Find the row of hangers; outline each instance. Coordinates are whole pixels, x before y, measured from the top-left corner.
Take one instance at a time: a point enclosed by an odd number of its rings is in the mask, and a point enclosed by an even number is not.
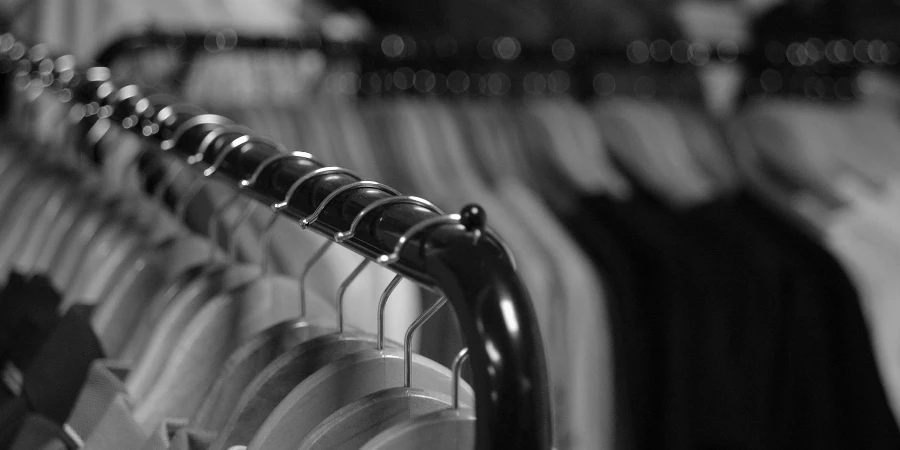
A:
[[[692,107],[649,105],[625,99],[598,109],[604,113],[598,121],[603,139],[611,144],[607,148],[636,175],[667,202],[679,207],[696,204],[726,192],[738,184],[738,177],[729,160],[729,155],[720,151],[725,145],[704,116]],[[363,111],[370,109],[372,113],[397,118],[397,131],[391,128],[390,121],[385,125],[373,125],[401,137],[401,142],[414,142],[415,129],[427,126],[416,121],[410,122],[409,117],[446,117],[439,110],[444,107],[432,103],[399,99],[362,105]],[[308,143],[309,137],[292,137],[290,132],[305,133],[299,125],[308,122],[309,113],[297,112],[304,107],[277,109],[273,114],[265,104],[257,109],[248,109],[245,120],[298,148],[325,148],[329,146]],[[487,167],[495,167],[492,157],[506,161],[522,160],[522,147],[515,153],[515,145],[483,145],[483,150],[470,157]],[[578,148],[564,145],[557,147],[554,140],[554,151],[547,152],[555,157],[571,158],[572,166],[595,167],[598,161],[587,154],[570,151]],[[512,112],[475,103],[459,105],[460,115],[473,114],[477,117],[503,117]],[[590,117],[593,113],[563,99],[560,109],[571,115],[569,121],[595,123]],[[327,121],[338,122],[347,118],[346,112],[332,113],[318,102],[308,106],[313,114],[323,116],[323,121],[317,129],[328,128]],[[335,73],[324,84],[333,83],[342,94],[348,92],[344,87],[357,83],[353,77]],[[606,90],[607,85],[625,86],[626,92],[630,86],[611,74],[607,77],[601,73],[595,84]],[[394,69],[392,76],[399,72],[407,80],[420,74],[407,65]],[[522,179],[531,179],[527,171],[520,172],[520,163],[504,165]],[[503,139],[514,139],[515,131],[508,131],[508,120],[500,119]],[[463,132],[479,136],[478,131],[462,125]],[[674,135],[685,135],[684,141],[672,142]],[[633,86],[648,85],[646,80],[638,79]],[[336,109],[342,110],[348,105],[339,101]],[[311,136],[319,133],[307,129],[305,134]],[[398,158],[409,158],[409,154],[401,153]],[[552,107],[553,112],[545,115],[550,118],[557,113]],[[659,151],[664,149],[666,153],[662,158]],[[388,145],[392,150],[398,145]],[[564,199],[554,203],[566,203]],[[428,147],[419,145],[423,151]],[[337,148],[342,144],[332,143]],[[351,104],[349,110],[357,108]],[[427,72],[421,75],[428,78]],[[360,78],[373,75],[369,73]]]
[[[565,326],[551,325],[567,314],[560,303],[573,304],[572,312],[583,305],[598,305],[598,287],[586,258],[573,259],[571,251],[560,254],[563,244],[574,246],[561,224],[555,221],[550,210],[541,206],[539,194],[511,188],[510,180],[525,179],[519,176],[544,157],[532,160],[522,152],[523,139],[533,139],[518,135],[520,129],[537,128],[539,142],[565,149],[566,162],[580,167],[580,182],[588,170],[600,167],[596,173],[586,175],[588,186],[594,191],[609,178],[616,180],[608,190],[619,193],[622,189],[622,177],[591,157],[588,147],[597,138],[596,131],[580,126],[593,121],[590,112],[571,104],[535,103],[531,106],[537,116],[522,114],[510,108],[497,108],[479,103],[451,105],[425,101],[387,101],[362,104],[314,95],[309,95],[301,101],[286,99],[245,101],[223,101],[215,86],[252,84],[237,81],[225,82],[232,72],[212,69],[213,65],[198,70],[197,83],[190,83],[183,91],[187,98],[218,100],[209,102],[215,111],[234,117],[291,148],[314,148],[340,165],[350,167],[376,179],[386,179],[403,190],[429,198],[446,208],[457,208],[461,199],[477,198],[499,217],[495,223],[506,237],[515,231],[519,236],[534,235],[530,240],[516,238],[514,248],[538,310],[542,328],[549,337],[544,345],[560,344],[567,333]],[[579,399],[567,397],[584,391],[585,379],[573,376],[579,357],[556,347],[553,352],[554,390],[563,392],[555,396],[558,436],[565,434],[561,429],[579,421],[575,435],[583,436],[584,442],[606,442],[612,431],[610,410],[607,403],[594,399],[595,391],[604,391],[608,386],[605,381],[595,382],[589,396],[581,394]],[[579,126],[574,131],[583,147],[570,147],[564,137],[557,136],[558,120],[576,120]],[[568,409],[566,405],[591,403],[602,412],[596,416],[602,425],[587,424],[591,420],[574,412],[564,414],[559,411]],[[592,329],[577,328],[593,342],[601,342],[606,330],[592,321],[599,314],[581,313],[582,322],[590,321]],[[526,213],[542,216],[529,231],[508,229],[517,215]],[[560,205],[572,204],[572,196],[557,188],[551,188]],[[449,192],[441,186],[459,186],[457,176],[466,179],[465,186]],[[500,135],[480,125],[493,123],[500,127]],[[544,154],[540,146],[528,146],[528,154]],[[558,268],[576,264],[583,262],[581,267],[563,272]],[[447,161],[434,157],[436,153],[446,155]],[[546,267],[558,259],[560,267]],[[502,195],[491,191],[501,186]],[[557,308],[549,307],[555,300]]]
[[[283,168],[290,175],[290,169],[303,169],[310,164],[313,169],[317,165],[306,155],[277,152],[270,142],[248,135],[245,130],[233,127],[223,117],[197,113],[193,109],[167,105],[164,101],[157,104],[140,95],[139,91],[133,88],[113,89],[107,73],[75,70],[70,58],[49,59],[46,54],[39,58],[32,52],[14,57],[21,52],[12,50],[23,46],[17,42],[10,43],[8,34],[4,43],[0,46],[4,56],[23,62],[28,61],[22,73],[40,76],[51,74],[50,89],[59,92],[68,90],[85,104],[97,106],[83,109],[87,114],[86,120],[97,120],[89,128],[88,135],[108,118],[131,126],[127,128],[148,134],[161,140],[163,148],[173,150],[185,148],[194,149],[189,143],[207,142],[206,152],[184,151],[186,155],[195,156],[194,163],[215,158],[211,165],[203,174],[208,177],[216,173],[234,174],[235,178],[243,177],[239,186],[273,199],[272,186],[255,186],[265,184],[263,179],[259,177],[266,168],[284,165],[286,159],[295,159],[298,165]],[[286,212],[301,219],[305,227],[322,230],[344,229],[349,230],[332,236],[334,240],[361,250],[364,254],[373,255],[375,246],[360,238],[357,227],[373,209],[395,203],[405,203],[422,206],[422,200],[406,197],[384,197],[384,188],[359,192],[376,199],[363,208],[355,215],[343,218],[349,223],[350,228],[337,228],[332,217],[328,216],[327,203],[320,203],[308,212],[294,211],[299,206],[294,193],[304,192],[298,188],[307,181],[312,185],[319,176],[322,183],[335,182],[335,177],[347,177],[347,171],[335,168],[320,167],[296,178],[297,182],[290,186],[282,200],[273,204],[273,211]],[[412,245],[411,239],[426,228],[431,228],[441,223],[474,223],[474,227],[467,227],[463,235],[454,238],[452,233],[445,234],[444,239],[449,238],[451,242],[471,241],[471,237],[464,236],[474,230],[478,236],[480,214],[470,211],[462,222],[463,217],[438,218],[434,217],[417,222],[399,234],[400,238],[394,252],[383,254],[377,258],[380,263],[387,264],[401,272],[409,274],[418,281],[432,278],[401,258],[401,252],[409,252],[404,249]],[[367,187],[367,182],[356,181],[339,186],[332,184],[330,200],[341,193]],[[412,213],[394,215],[399,221],[394,226],[406,223],[414,217],[421,217],[422,212],[413,209]],[[492,433],[479,420],[480,446],[491,441],[496,442],[497,437],[485,439],[487,433]],[[505,399],[495,397],[492,405],[479,402],[479,408],[492,409],[505,404]],[[503,417],[498,417],[499,422],[522,422],[522,417],[508,417],[510,410],[506,409]],[[509,276],[509,269],[498,268],[487,277],[494,279],[499,276]],[[220,144],[227,142],[230,137],[232,143],[217,152],[210,152],[214,147],[213,142]],[[387,218],[392,210],[388,208],[380,217]],[[247,158],[256,149],[260,157]],[[542,427],[532,425],[539,434],[543,432]],[[512,348],[527,349],[516,343]],[[330,242],[315,254],[324,252]],[[328,217],[330,224],[322,226]],[[505,390],[509,386],[494,386]],[[529,417],[536,412],[531,411],[525,415]],[[302,204],[299,208],[315,206]],[[501,425],[500,431],[510,427]],[[489,239],[481,239],[475,242],[485,242]],[[541,439],[533,442],[540,446]],[[480,332],[493,332],[482,328]],[[503,336],[493,336],[494,341]],[[468,286],[464,289],[471,289],[476,286]],[[267,149],[270,156],[264,156]],[[252,162],[252,170],[247,164]],[[376,230],[376,234],[386,230]]]

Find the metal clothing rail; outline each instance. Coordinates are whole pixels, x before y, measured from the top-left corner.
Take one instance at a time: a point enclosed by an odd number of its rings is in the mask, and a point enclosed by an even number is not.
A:
[[[393,271],[447,297],[452,304],[469,350],[476,398],[477,449],[550,449],[552,440],[551,416],[546,362],[536,315],[527,293],[502,242],[484,230],[485,214],[476,204],[462,210],[460,224],[437,224],[412,235],[397,258],[379,261]],[[54,57],[47,54],[45,45],[27,46],[8,33],[0,37],[0,67],[15,68],[15,74],[37,80],[62,99],[87,105],[83,109],[97,120],[110,120],[154,143],[156,149],[186,159],[196,157],[202,141],[218,132],[222,137],[203,154],[201,165],[220,163],[215,174],[235,184],[249,178],[263,162],[284,152],[278,145],[219,123],[204,122],[202,110],[170,98],[144,95],[135,85],[122,88],[110,81],[108,68],[82,68],[71,55]],[[278,212],[300,221],[310,216],[328,195],[359,179],[342,171],[322,171],[323,165],[312,158],[283,158],[276,163],[267,165],[253,186],[241,191],[270,206],[290,199]],[[360,219],[354,235],[338,243],[372,260],[391,254],[401,237],[416,225],[439,215],[419,205],[395,203],[382,205]],[[349,230],[361,211],[391,196],[378,188],[361,188],[344,192],[327,205],[309,228],[333,240],[336,233]],[[225,143],[240,138],[247,142],[224,154]],[[198,124],[179,136],[173,133],[187,121]],[[302,178],[306,180],[291,196],[288,191]]]
[[[565,92],[577,99],[586,100],[596,96],[595,78],[601,68],[624,66],[640,68],[650,74],[667,74],[676,77],[684,70],[713,61],[733,63],[752,58],[753,54],[734,45],[707,46],[700,43],[691,44],[686,41],[634,41],[626,45],[587,45],[561,37],[549,45],[532,45],[507,36],[486,37],[476,41],[461,41],[444,34],[376,33],[362,40],[342,41],[331,40],[312,30],[289,37],[248,35],[229,29],[209,31],[149,28],[121,35],[101,50],[95,59],[100,66],[111,67],[116,62],[143,52],[166,49],[175,53],[180,62],[171,78],[176,87],[187,79],[193,63],[201,55],[225,54],[237,50],[286,50],[295,51],[318,50],[329,59],[350,60],[358,63],[358,74],[368,86],[382,85],[386,74],[393,72],[402,75],[404,87],[377,89],[379,93],[402,93],[406,95],[432,94],[474,96],[505,96],[516,97],[528,94],[529,74],[564,73],[567,81],[559,81],[566,86]],[[479,82],[463,81],[461,86],[437,86],[436,80],[428,81],[433,76],[447,77],[464,74],[486,78],[494,77],[500,85],[493,92]],[[410,78],[419,71],[424,71],[421,84],[416,88]],[[428,87],[433,81],[434,89]]]
[[[113,41],[100,50],[95,61],[100,66],[108,67],[123,57],[150,50],[166,48],[180,52],[189,60],[197,54],[227,52],[239,49],[306,50],[322,50],[333,56],[345,55],[352,56],[364,51],[365,45],[357,41],[342,42],[324,39],[320,34],[312,32],[300,33],[293,37],[238,34],[232,29],[209,32],[173,30],[164,30],[156,28],[150,28],[143,31],[124,34]]]
[[[478,42],[460,42],[447,35],[420,36],[416,35],[388,33],[361,40],[343,41],[330,40],[315,32],[299,33],[295,36],[266,36],[241,34],[231,29],[208,31],[149,28],[144,30],[123,34],[100,50],[95,63],[107,67],[123,57],[144,51],[167,48],[191,55],[202,53],[213,54],[241,49],[322,50],[327,56],[379,56],[386,61],[405,63],[417,61],[448,64],[458,70],[466,70],[466,63],[493,60],[499,62],[538,61],[561,68],[598,60],[628,62],[635,56],[629,56],[630,52],[648,52],[643,61],[649,63],[665,61],[652,59],[649,54],[650,41],[643,43],[636,41],[630,44],[648,46],[643,50],[628,47],[590,46],[562,38],[547,46],[527,45],[511,37],[485,38]],[[719,49],[708,49],[707,59],[733,62],[746,56],[748,52],[731,46]],[[671,64],[679,64],[675,59],[665,58]],[[692,64],[686,59],[680,64]],[[672,43],[666,43],[670,52]]]

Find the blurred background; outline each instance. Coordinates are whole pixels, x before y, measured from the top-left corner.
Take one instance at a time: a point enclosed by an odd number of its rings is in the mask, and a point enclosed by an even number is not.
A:
[[[451,212],[474,200],[487,209],[491,226],[509,243],[538,314],[550,369],[557,448],[900,448],[900,44],[900,2],[889,0],[392,0],[159,0],[3,1],[0,14],[17,34],[111,68],[114,77],[175,95],[246,125],[294,149],[432,201]],[[446,313],[419,338],[420,352],[447,365],[461,345],[452,313]],[[273,250],[281,272],[299,274],[289,237],[282,237]],[[242,259],[259,260],[258,237],[250,233],[241,246]],[[209,209],[192,208],[190,220],[204,231]],[[419,309],[396,312],[409,320]],[[210,191],[210,200],[227,193]]]

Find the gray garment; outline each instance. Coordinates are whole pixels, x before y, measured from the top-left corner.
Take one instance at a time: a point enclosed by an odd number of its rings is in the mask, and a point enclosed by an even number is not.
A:
[[[75,432],[82,436],[90,436],[118,394],[128,396],[123,380],[126,372],[115,367],[115,362],[107,360],[96,360],[92,364],[69,418],[68,423]]]
[[[243,393],[252,382],[256,375],[264,371],[267,366],[279,356],[299,344],[313,338],[334,331],[325,327],[307,323],[306,326],[297,326],[297,322],[287,321],[270,328],[252,338],[231,354],[220,372],[216,381],[191,421],[192,425],[203,429],[219,431],[224,428],[231,411],[235,410]]]
[[[85,443],[85,448],[92,450],[108,450],[141,449],[143,445],[149,438],[138,425],[134,419],[129,400],[125,394],[117,394]]]

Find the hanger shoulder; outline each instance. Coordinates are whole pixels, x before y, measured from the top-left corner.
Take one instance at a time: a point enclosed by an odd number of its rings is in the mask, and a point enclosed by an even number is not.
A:
[[[369,395],[339,410],[319,425],[303,442],[298,448],[302,450],[343,450],[358,449],[370,439],[384,430],[413,417],[419,416],[450,407],[452,399],[447,395],[414,388],[394,388]]]
[[[215,383],[201,405],[191,423],[202,429],[219,430],[224,426],[230,412],[236,408],[242,393],[252,382],[255,377],[280,355],[303,343],[334,331],[332,326],[320,320],[300,322],[291,320],[279,323],[254,337],[231,354]]]
[[[244,445],[252,440],[253,436],[269,415],[292,389],[320,368],[344,356],[366,349],[371,349],[377,344],[374,336],[344,333],[320,336],[291,349],[266,367],[243,392],[236,408],[230,412],[230,416],[211,449],[225,449],[235,445]]]
[[[149,393],[170,356],[173,352],[180,338],[193,318],[224,289],[228,289],[248,282],[258,276],[258,268],[248,266],[227,264],[200,271],[200,276],[175,295],[148,340],[135,365],[135,369],[129,377],[128,381],[129,391],[137,398],[142,398]]]
[[[232,353],[254,336],[278,324],[286,317],[295,318],[299,315],[297,282],[281,275],[256,277],[247,284],[239,284],[233,289],[220,293],[200,310],[187,327],[174,348],[152,390],[137,409],[136,416],[154,426],[167,415],[178,417],[192,417],[204,401],[204,395],[212,387]],[[311,317],[327,318],[333,323],[334,311],[330,304],[319,297],[313,296],[309,302]]]
[[[171,306],[177,304],[176,299],[180,298],[180,293],[189,292],[192,286],[203,282],[203,278],[208,271],[221,270],[225,266],[225,262],[217,261],[209,265],[205,257],[200,263],[190,267],[174,276],[169,282],[159,288],[153,295],[135,328],[129,330],[130,336],[127,342],[123,344],[121,351],[111,354],[125,361],[136,361],[139,355],[143,355],[157,327]]]
[[[401,349],[387,348],[383,350],[368,349],[349,355],[322,368],[302,382],[290,392],[266,420],[248,447],[254,449],[296,448],[311,431],[339,409],[367,396],[404,383],[404,355]],[[411,383],[417,388],[450,395],[451,372],[442,365],[418,355],[413,355]],[[460,399],[465,404],[472,404],[474,397],[468,385],[461,382]]]
[[[458,450],[475,448],[475,434],[476,418],[471,409],[445,409],[414,418],[395,425],[383,431],[371,439],[363,446],[361,450],[417,450],[421,449],[438,450]]]

